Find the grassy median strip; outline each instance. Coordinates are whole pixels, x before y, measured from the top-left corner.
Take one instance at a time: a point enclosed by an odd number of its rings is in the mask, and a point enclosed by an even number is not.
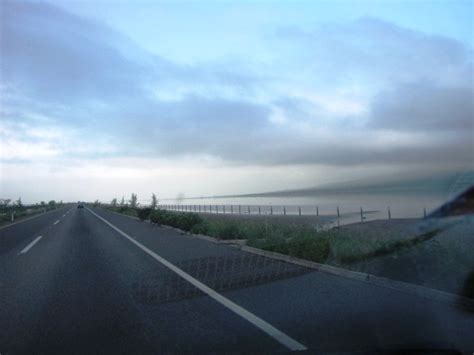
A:
[[[247,245],[261,249],[271,251],[321,263],[326,263],[329,259],[331,263],[346,264],[370,259],[379,256],[396,252],[401,249],[410,247],[432,238],[439,233],[441,229],[436,229],[407,239],[399,240],[379,240],[362,236],[354,237],[350,231],[341,229],[335,229],[322,231],[308,226],[274,224],[266,222],[246,221],[210,221],[195,213],[175,212],[157,209],[153,210],[149,208],[135,209],[126,206],[122,207],[109,208],[113,211],[137,217],[143,220],[149,220],[154,223],[171,226],[196,234],[206,235],[220,239],[245,239]]]

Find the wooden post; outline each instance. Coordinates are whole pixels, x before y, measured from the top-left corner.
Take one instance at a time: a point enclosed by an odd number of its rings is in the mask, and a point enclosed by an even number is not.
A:
[[[364,218],[363,211],[362,207],[360,207],[360,212],[361,222],[363,222]]]
[[[261,208],[259,205],[258,208],[259,215],[261,215]]]
[[[319,216],[319,208],[317,205],[316,210],[316,216]]]
[[[340,218],[340,213],[338,205],[337,208],[337,217]]]
[[[390,207],[387,207],[388,217],[389,221],[391,218],[391,214]]]
[[[423,214],[424,218],[427,218],[426,208],[423,208]]]
[[[298,206],[298,211],[300,217],[301,215],[301,208],[302,207]]]
[[[274,207],[270,206],[270,215],[273,215],[273,208]]]
[[[283,210],[285,216],[286,214],[286,206],[283,206]]]

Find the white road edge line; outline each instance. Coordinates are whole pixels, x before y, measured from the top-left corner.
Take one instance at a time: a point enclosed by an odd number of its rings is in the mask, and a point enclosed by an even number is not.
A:
[[[61,221],[58,220],[54,222],[53,225],[55,225],[59,223]]]
[[[28,252],[42,237],[43,236],[38,236],[38,237],[34,239],[31,243],[22,250],[19,254],[24,254]]]
[[[86,207],[87,210],[93,215],[102,221],[139,248],[163,265],[184,279],[216,301],[236,314],[249,322],[292,351],[300,351],[307,350],[307,347],[292,338],[265,321],[212,289],[174,265],[151,250],[143,245],[102,217]]]

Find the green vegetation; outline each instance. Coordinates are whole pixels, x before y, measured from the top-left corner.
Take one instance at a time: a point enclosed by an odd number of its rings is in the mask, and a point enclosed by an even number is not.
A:
[[[152,193],[151,202],[151,209],[155,210],[158,204],[158,200],[155,194],[156,193]]]
[[[52,199],[47,205],[43,200],[40,204],[30,205],[24,205],[20,197],[15,202],[10,199],[0,199],[0,224],[6,224],[12,221],[12,213],[15,221],[19,219],[50,210],[63,206],[62,202],[58,203]]]
[[[131,199],[129,200],[130,204],[130,205],[132,208],[136,208],[138,205],[138,201],[137,194],[133,193],[131,195]]]
[[[145,220],[149,219],[150,215],[152,209],[150,208],[140,208],[142,209],[137,209],[137,214],[140,219],[141,220]]]
[[[127,206],[114,207],[110,205],[109,209],[145,220],[149,219],[153,223],[170,226],[196,234],[202,234],[221,239],[245,239],[247,245],[261,249],[284,254],[321,263],[328,262],[338,264],[348,264],[396,252],[401,249],[413,246],[432,238],[439,233],[440,229],[433,230],[407,239],[390,240],[384,239],[376,239],[372,237],[356,236],[350,231],[341,229],[335,229],[327,231],[319,231],[308,226],[273,224],[264,222],[246,221],[224,221],[206,220],[196,213],[178,212],[148,208],[134,208]]]
[[[205,221],[197,214],[191,213],[172,212],[168,211],[159,209],[151,212],[150,216],[150,220],[154,223],[167,225],[181,229],[187,231],[191,231],[194,226],[201,224]]]
[[[346,232],[344,233],[338,233],[337,238],[332,239],[331,249],[335,260],[340,263],[351,263],[359,261],[367,260],[374,257],[391,254],[405,248],[409,248],[426,241],[434,237],[444,229],[438,228],[421,234],[408,239],[392,240],[379,240],[355,238]]]

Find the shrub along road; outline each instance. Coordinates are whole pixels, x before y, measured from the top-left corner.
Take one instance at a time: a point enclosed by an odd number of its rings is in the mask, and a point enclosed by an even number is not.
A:
[[[81,353],[118,352],[122,353],[235,351],[272,352],[305,349],[331,351],[390,349],[417,347],[451,348],[472,351],[474,342],[470,333],[474,327],[473,316],[459,309],[393,290],[335,276],[243,252],[231,246],[215,244],[97,208],[73,209],[60,210],[0,230],[0,353]]]

